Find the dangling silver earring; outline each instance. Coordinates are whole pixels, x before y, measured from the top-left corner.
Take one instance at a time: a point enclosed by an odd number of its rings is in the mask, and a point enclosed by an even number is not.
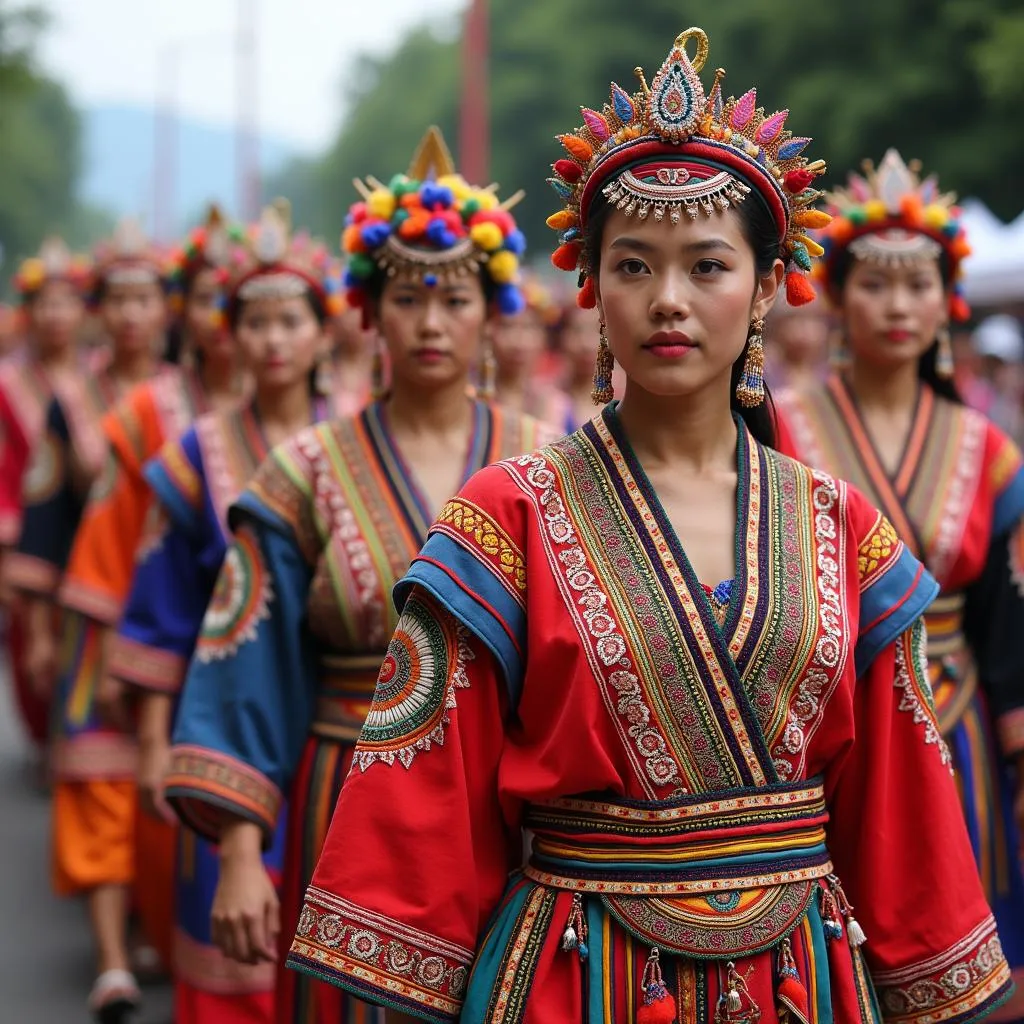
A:
[[[944,324],[938,329],[936,341],[937,347],[935,363],[935,372],[940,379],[949,380],[954,376],[955,368],[950,330],[948,324]]]

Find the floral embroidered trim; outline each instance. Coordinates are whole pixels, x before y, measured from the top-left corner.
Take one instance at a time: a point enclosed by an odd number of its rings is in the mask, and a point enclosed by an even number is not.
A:
[[[433,743],[443,747],[450,711],[456,708],[456,690],[470,687],[465,664],[476,657],[469,643],[469,630],[443,613],[431,600],[418,595],[409,598],[381,666],[375,694],[354,755],[354,761],[364,773],[375,761],[391,766],[397,760],[408,770],[417,753],[429,751]]]
[[[895,529],[884,516],[880,515],[874,528],[858,549],[858,569],[861,582],[874,573],[882,563],[890,559],[899,542]]]
[[[294,966],[328,976],[356,993],[371,993],[389,1005],[414,1007],[445,1017],[458,1017],[474,956],[470,950],[351,903],[319,888],[309,887],[288,961]]]
[[[205,616],[195,654],[199,662],[208,663],[230,657],[244,644],[256,640],[260,622],[270,618],[270,605],[274,597],[271,577],[265,566],[259,540],[253,530],[243,528],[238,531],[227,553]]]
[[[524,555],[503,529],[497,525],[479,508],[463,499],[453,499],[442,510],[432,530],[448,534],[461,541],[460,533],[472,536],[475,546],[487,558],[487,564],[498,570],[499,578],[505,577],[520,594],[525,592],[527,581]]]
[[[627,644],[609,609],[609,598],[599,587],[556,486],[557,476],[544,457],[538,454],[522,456],[505,464],[516,479],[512,466],[520,466],[525,472],[525,480],[535,492],[539,518],[546,527],[551,543],[561,549],[552,563],[553,570],[559,565],[569,590],[580,596],[574,598],[567,592],[566,605],[577,622],[582,639],[587,640],[584,630],[588,633],[595,657],[590,658],[592,667],[608,684],[603,690],[607,704],[609,688],[618,696],[612,705],[620,718],[619,727],[631,739],[649,780],[657,787],[682,786],[679,766],[669,751],[666,740],[651,724],[652,714],[643,697],[643,691],[627,652]]]
[[[841,595],[843,589],[840,578],[839,539],[836,521],[833,514],[839,495],[835,481],[826,474],[815,471],[813,477],[815,484],[812,495],[814,514],[814,534],[817,548],[819,636],[810,663],[803,672],[796,696],[789,710],[787,724],[780,741],[773,749],[773,763],[781,779],[789,780],[802,768],[809,724],[821,711],[821,697],[826,688],[835,686],[837,669],[847,655],[848,645],[844,628],[845,617]],[[795,765],[791,758],[800,758]]]
[[[248,819],[257,821],[269,831],[274,829],[283,799],[281,792],[260,772],[239,760],[201,747],[178,745],[173,748],[171,765],[165,782],[168,793],[183,812],[191,827],[216,840],[219,836],[220,808],[226,808]]]
[[[1011,975],[997,934],[995,920],[990,916],[960,942],[931,960],[896,971],[874,973],[873,977],[887,1024],[936,1024],[964,1019],[979,1019],[979,1011],[1000,998],[1009,986]]]
[[[951,775],[953,771],[951,753],[938,727],[935,706],[927,666],[927,636],[923,620],[917,620],[910,629],[897,639],[895,646],[895,669],[894,686],[901,694],[898,710],[912,713],[915,724],[924,726],[926,744],[937,744],[942,763],[949,766]]]
[[[50,756],[50,768],[53,778],[70,781],[85,781],[99,779],[135,779],[138,771],[138,753],[135,739],[129,736],[110,733],[83,732],[78,734],[56,737]]]
[[[114,676],[144,690],[167,693],[177,693],[183,683],[188,666],[188,659],[176,653],[139,642],[118,633],[113,639],[108,672]]]

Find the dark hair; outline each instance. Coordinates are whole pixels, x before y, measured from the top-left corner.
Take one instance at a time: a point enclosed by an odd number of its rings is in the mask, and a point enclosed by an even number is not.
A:
[[[780,255],[780,243],[774,220],[765,204],[756,193],[752,192],[750,199],[734,208],[739,216],[744,237],[753,251],[758,279],[768,275]],[[753,408],[741,406],[736,397],[736,388],[742,374],[748,348],[746,344],[732,367],[730,401],[731,410],[740,416],[755,439],[765,446],[774,447],[776,443],[776,416],[774,404],[767,385],[765,383],[765,401]],[[594,200],[589,211],[584,240],[584,246],[587,263],[596,280],[600,263],[600,254],[604,228],[613,208],[600,193]]]
[[[918,363],[918,378],[939,395],[958,404],[964,403],[953,379],[938,376],[936,369],[938,343],[937,338],[933,343],[921,356]],[[830,288],[835,296],[841,295],[856,259],[847,247],[836,253],[832,260],[830,268]],[[948,290],[952,284],[952,267],[944,250],[940,255],[938,262],[943,287]]]

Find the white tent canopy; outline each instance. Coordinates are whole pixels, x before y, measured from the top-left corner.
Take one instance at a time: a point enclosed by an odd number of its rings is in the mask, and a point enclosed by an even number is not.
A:
[[[967,301],[973,306],[991,306],[1024,300],[1024,212],[1009,224],[1002,224],[980,200],[968,199],[962,205],[964,224],[973,253],[964,263],[964,288]]]

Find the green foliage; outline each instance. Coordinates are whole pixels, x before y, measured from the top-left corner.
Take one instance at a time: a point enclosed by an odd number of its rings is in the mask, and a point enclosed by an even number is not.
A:
[[[550,163],[561,154],[553,136],[579,125],[578,105],[601,106],[612,79],[633,91],[633,67],[642,63],[652,77],[677,33],[695,21],[708,32],[712,44],[706,81],[718,65],[727,68],[726,90],[737,94],[756,84],[765,108],[792,108],[792,130],[816,138],[811,152],[828,160],[835,183],[867,156],[877,161],[891,144],[940,175],[944,187],[981,198],[1002,218],[1019,214],[1022,202],[1017,177],[1006,170],[1024,164],[1024,138],[1017,113],[1024,89],[1019,63],[1024,43],[1024,18],[1018,0],[859,0],[855,3],[808,3],[804,0],[729,0],[688,12],[674,0],[645,0],[628,4],[606,0],[559,0],[553,3],[490,0],[492,174],[507,193],[524,186],[529,195],[517,212],[538,255],[550,242],[543,220],[558,204],[544,182]],[[295,200],[296,218],[316,225],[334,241],[353,193],[351,178],[369,173],[384,177],[404,167],[425,126],[437,122],[454,144],[460,82],[460,45],[422,28],[409,35],[388,58],[364,60],[346,96],[348,114],[334,145],[321,159],[294,167],[273,184]]]

